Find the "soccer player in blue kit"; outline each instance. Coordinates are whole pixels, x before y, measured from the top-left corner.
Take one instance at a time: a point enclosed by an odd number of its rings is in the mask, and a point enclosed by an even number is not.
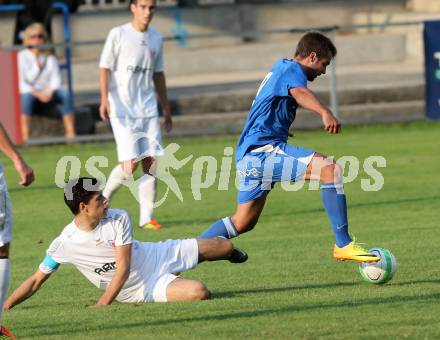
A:
[[[199,238],[221,237],[229,239],[251,230],[255,226],[264,207],[267,195],[277,181],[319,180],[323,204],[333,228],[335,239],[333,255],[337,260],[354,260],[360,262],[378,262],[378,257],[364,249],[351,238],[348,232],[347,208],[342,179],[342,169],[336,162],[320,153],[297,146],[287,144],[289,129],[295,118],[297,106],[299,106],[317,113],[321,116],[325,130],[334,135],[341,131],[341,124],[327,107],[321,104],[313,92],[307,88],[307,82],[313,80],[326,72],[326,68],[337,54],[337,50],[331,40],[319,32],[308,32],[300,39],[293,59],[281,59],[276,62],[261,84],[250,110],[236,148],[236,165],[240,181],[237,210],[234,215],[218,220],[207,230],[201,234]],[[238,263],[246,261],[248,256],[243,250],[235,249],[230,261]]]

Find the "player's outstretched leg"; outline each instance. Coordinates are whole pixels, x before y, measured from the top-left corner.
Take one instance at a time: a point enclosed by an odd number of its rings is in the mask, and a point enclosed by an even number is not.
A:
[[[342,170],[338,164],[331,159],[326,158],[324,155],[316,153],[309,165],[306,175],[306,179],[320,180],[321,184],[321,195],[323,204],[333,228],[336,243],[333,250],[333,256],[338,260],[354,260],[360,262],[376,262],[380,258],[370,253],[350,238],[348,231],[348,223],[346,199],[343,186],[342,177]]]
[[[231,241],[219,237],[215,237],[211,239],[199,239],[197,240],[199,252],[199,256],[198,263],[206,261],[210,261],[225,260],[229,258],[234,248],[234,247]]]
[[[207,287],[201,282],[196,280],[185,279],[177,278],[168,285],[166,290],[167,300],[168,302],[195,301],[204,300],[210,298],[211,294]]]
[[[230,239],[235,237],[250,230],[255,226],[262,211],[263,210],[266,198],[266,193],[264,196],[252,201],[242,204],[238,204],[235,214],[231,217],[226,217],[219,220],[212,224],[213,225],[197,237],[200,239],[211,239],[215,237],[218,237],[226,239]],[[248,258],[247,253],[235,246],[229,259],[230,263],[244,263]]]

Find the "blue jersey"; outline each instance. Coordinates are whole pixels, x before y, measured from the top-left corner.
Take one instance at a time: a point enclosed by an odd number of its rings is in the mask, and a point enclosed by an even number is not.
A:
[[[285,59],[281,59],[272,66],[271,71],[265,78],[261,84],[248,115],[241,135],[238,141],[236,149],[236,160],[240,161],[251,148],[276,143],[286,143],[288,138],[288,131],[295,118],[298,105],[293,97],[290,95],[289,90],[298,87],[307,87],[307,78],[299,63],[293,60]]]

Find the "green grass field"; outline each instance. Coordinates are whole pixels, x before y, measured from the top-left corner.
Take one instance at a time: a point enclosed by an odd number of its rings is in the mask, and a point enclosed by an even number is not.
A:
[[[106,308],[90,308],[101,294],[70,265],[62,266],[34,297],[4,314],[4,322],[19,339],[161,339],[165,338],[206,339],[332,338],[337,339],[370,338],[440,338],[440,273],[438,260],[440,188],[438,177],[440,166],[439,151],[440,123],[422,122],[403,126],[346,127],[341,135],[332,136],[320,131],[312,132],[299,131],[291,142],[335,156],[353,155],[361,159],[361,171],[356,180],[346,185],[351,233],[369,246],[380,246],[390,248],[398,259],[399,268],[396,276],[389,284],[377,286],[363,282],[355,263],[340,263],[333,260],[331,254],[333,243],[331,228],[323,209],[318,191],[287,192],[277,188],[271,194],[264,212],[255,230],[236,239],[235,243],[249,252],[249,261],[239,266],[227,262],[205,263],[183,276],[203,280],[213,293],[213,300],[193,303],[155,304],[135,305],[116,303]],[[37,181],[28,189],[17,188],[17,177],[10,163],[2,157],[14,207],[14,238],[11,249],[12,268],[11,291],[38,267],[50,242],[72,218],[62,199],[62,190],[54,185],[55,167],[62,155],[77,155],[83,163],[93,154],[109,157],[109,167],[116,163],[115,146],[109,143],[29,148],[22,151],[35,170]],[[184,199],[183,204],[171,193],[165,204],[156,210],[156,216],[167,227],[157,232],[134,229],[135,239],[149,241],[196,236],[218,218],[230,215],[235,210],[236,190],[231,182],[229,191],[217,191],[216,186],[202,191],[202,200],[195,201],[190,190],[190,176],[194,164],[192,160],[175,175],[181,187]],[[178,139],[182,147],[176,155],[180,160],[189,155],[212,155],[220,161],[225,146],[234,146],[236,136],[213,138]],[[377,192],[361,191],[361,180],[370,178],[362,169],[362,161],[371,154],[386,157],[387,167],[378,169],[386,179],[383,189]],[[111,206],[127,209],[136,227],[138,215],[137,203],[126,188],[122,188],[115,196]]]

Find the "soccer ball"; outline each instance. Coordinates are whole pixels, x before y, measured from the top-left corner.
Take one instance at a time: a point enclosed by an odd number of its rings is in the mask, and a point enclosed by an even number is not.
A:
[[[383,284],[391,280],[395,273],[397,269],[397,261],[395,257],[391,252],[391,251],[385,248],[373,248],[368,250],[369,252],[378,256],[380,259],[379,261],[371,263],[360,263],[359,268],[361,275],[365,281],[372,283],[379,284]]]

